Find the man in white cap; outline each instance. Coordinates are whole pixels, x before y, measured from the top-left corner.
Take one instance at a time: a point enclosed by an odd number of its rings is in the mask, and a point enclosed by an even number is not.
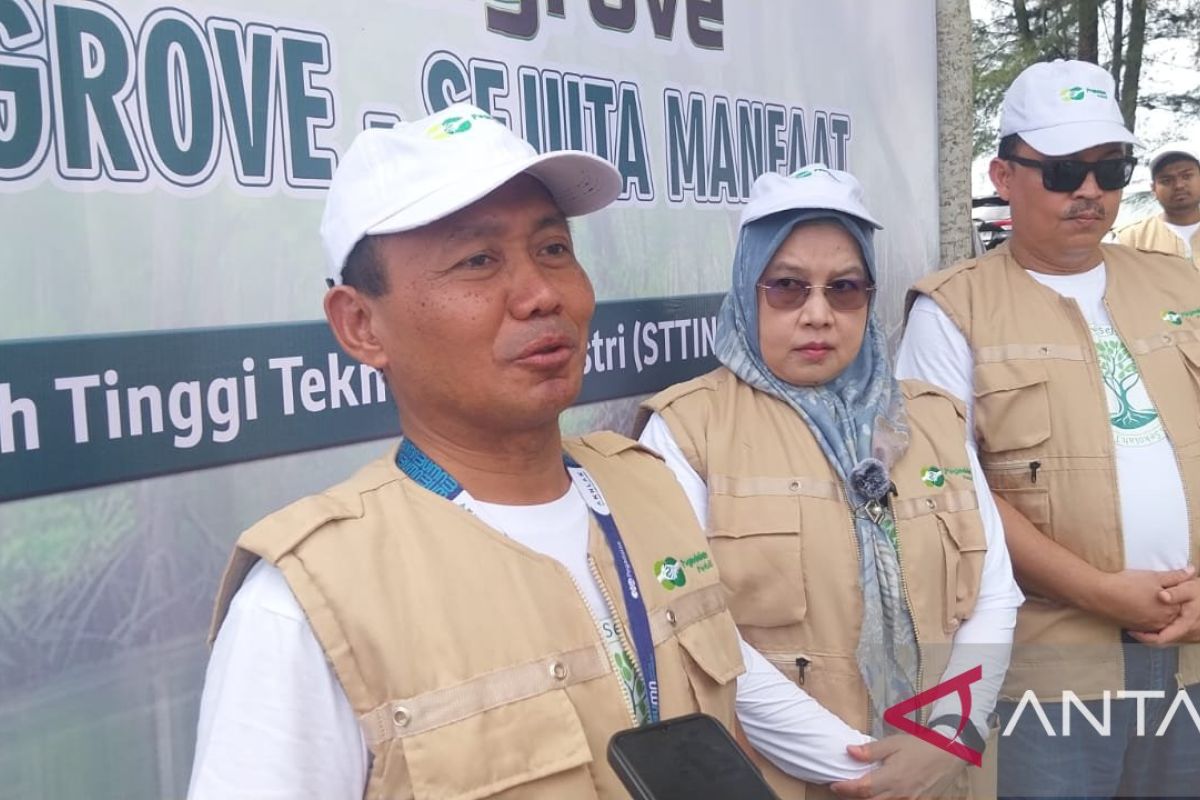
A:
[[[563,441],[557,420],[580,390],[594,292],[575,254],[567,217],[596,211],[617,198],[621,178],[607,162],[581,152],[538,153],[504,126],[473,106],[455,105],[429,118],[362,133],[346,154],[329,190],[322,231],[329,267],[325,312],[337,340],[351,356],[384,372],[396,399],[404,437],[400,445],[347,481],[268,516],[241,536],[219,595],[189,796],[195,798],[614,798],[627,796],[604,757],[609,739],[618,730],[691,712],[707,712],[732,728],[737,713],[752,744],[787,771],[818,783],[862,776],[869,769],[851,760],[845,748],[870,740],[841,724],[739,639],[703,537],[682,491],[660,458],[618,434],[600,433]]]
[[[1150,165],[1153,191],[1163,211],[1117,230],[1118,241],[1129,246],[1169,253],[1191,259],[1196,268],[1200,270],[1200,161],[1197,157],[1198,150],[1189,146],[1176,144],[1162,148],[1151,158]]]
[[[922,279],[910,295],[910,313],[898,360],[898,373],[942,386],[967,403],[981,463],[1000,510],[1016,576],[1028,598],[1018,615],[1013,656],[1002,696],[1012,701],[1001,707],[1000,794],[1008,796],[1163,796],[1192,794],[1200,782],[1200,732],[1184,712],[1159,732],[1182,686],[1190,704],[1200,697],[1200,582],[1195,578],[1200,532],[1200,275],[1180,258],[1103,243],[1135,164],[1128,151],[1136,138],[1124,127],[1108,72],[1091,63],[1057,61],[1033,65],[1020,74],[1004,96],[998,156],[991,162],[991,179],[1013,210],[1013,237],[994,252]],[[1096,718],[1111,723],[1109,735],[1097,733],[1078,709],[1061,707],[1068,691]],[[1151,692],[1137,699],[1116,694],[1123,691]],[[1036,696],[1046,717],[1029,707]],[[1069,735],[1061,721],[1074,714]]]

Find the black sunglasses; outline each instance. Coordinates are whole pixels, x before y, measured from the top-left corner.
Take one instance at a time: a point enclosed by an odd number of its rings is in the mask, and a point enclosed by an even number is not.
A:
[[[1052,192],[1073,192],[1083,184],[1088,174],[1094,172],[1097,184],[1103,191],[1111,191],[1123,188],[1129,184],[1137,159],[1130,157],[1111,158],[1092,162],[1071,159],[1042,161],[1015,156],[1008,156],[1005,160],[1030,168],[1040,169],[1044,188]]]

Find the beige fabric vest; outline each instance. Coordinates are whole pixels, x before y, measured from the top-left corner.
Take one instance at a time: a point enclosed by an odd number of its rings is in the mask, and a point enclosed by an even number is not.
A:
[[[632,708],[606,652],[596,622],[564,566],[505,537],[455,505],[415,484],[387,457],[369,465],[346,482],[271,515],[241,535],[223,584],[214,620],[214,635],[249,568],[261,557],[281,568],[364,728],[373,757],[366,797],[380,800],[493,798],[547,800],[629,797],[605,760],[610,735],[634,724]],[[735,678],[744,671],[735,629],[714,567],[702,572],[707,545],[674,478],[657,457],[617,434],[601,433],[563,444],[567,452],[586,468],[605,494],[632,560],[647,607],[655,642],[662,718],[703,710],[733,729]],[[593,520],[588,546],[604,591],[626,629],[628,623],[613,557]],[[684,562],[684,585],[667,588],[655,578],[657,562],[669,556]]]
[[[1011,257],[1007,244],[980,258],[925,277],[910,294],[910,306],[917,293],[929,295],[962,331],[974,354],[974,423],[979,456],[991,488],[1026,516],[1040,531],[1101,570],[1120,571],[1125,564],[1110,415],[1090,330],[1076,303],[1039,284]],[[1191,563],[1197,560],[1200,462],[1200,275],[1181,259],[1117,245],[1102,246],[1108,281],[1105,302],[1118,334],[1133,357],[1175,451],[1186,495],[1191,539]],[[1019,612],[1014,653],[1003,695],[1015,699],[1031,688],[1042,699],[1060,701],[1068,688],[1087,700],[1125,687],[1119,627],[1080,610],[1030,595]],[[1200,646],[1181,647],[1181,686],[1200,680]]]
[[[1124,227],[1116,233],[1118,240],[1121,244],[1138,249],[1176,255],[1186,259],[1187,252],[1182,241],[1166,224],[1161,213]],[[1191,261],[1196,268],[1200,270],[1200,229],[1191,237]]]
[[[646,402],[645,408],[660,413],[691,466],[705,479],[708,489],[708,538],[730,598],[729,606],[744,638],[828,709],[860,731],[870,732],[870,705],[855,656],[862,617],[859,546],[849,506],[840,482],[807,425],[788,404],[746,385],[725,368],[668,389]],[[901,565],[909,605],[922,651],[922,689],[938,683],[942,676],[954,632],[974,608],[987,544],[972,483],[966,474],[965,427],[961,404],[928,384],[902,382],[912,434],[909,449],[891,472],[899,493],[892,502],[897,524]],[[764,771],[783,798],[804,797],[805,785],[764,764]],[[809,797],[829,796],[823,787],[808,786]],[[802,672],[797,659],[809,661]]]

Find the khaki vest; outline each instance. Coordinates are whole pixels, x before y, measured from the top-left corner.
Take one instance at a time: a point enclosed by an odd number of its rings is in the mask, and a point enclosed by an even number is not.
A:
[[[373,757],[366,797],[381,800],[494,798],[549,800],[629,797],[605,759],[610,736],[634,725],[632,708],[603,644],[598,627],[566,568],[492,530],[466,511],[412,482],[388,457],[370,464],[348,481],[271,515],[241,535],[219,596],[213,630],[218,630],[232,596],[259,557],[279,566],[295,594],[364,729]],[[744,671],[735,628],[694,516],[673,477],[657,457],[617,434],[601,433],[563,444],[567,452],[589,471],[607,498],[631,558],[647,606],[656,650],[662,718],[703,710],[733,729],[736,677]],[[628,623],[613,557],[593,519],[588,547],[603,589],[627,631]],[[655,563],[671,556],[684,563],[682,585],[657,581]]]
[[[974,425],[979,453],[990,487],[1027,517],[1041,532],[1102,571],[1120,571],[1125,563],[1109,408],[1090,330],[1076,303],[1037,283],[1011,256],[1006,244],[980,258],[923,278],[909,295],[910,306],[917,293],[929,295],[962,331],[974,354]],[[1105,303],[1116,330],[1135,361],[1177,456],[1189,512],[1192,564],[1197,560],[1200,472],[1200,275],[1179,258],[1106,244],[1102,249],[1108,277]],[[1002,696],[1017,698],[1030,688],[1042,699],[1060,701],[1066,688],[1086,699],[1125,688],[1119,626],[1075,608],[1030,595],[1018,614],[1014,653]],[[1181,647],[1181,686],[1200,680],[1200,646]]]
[[[1177,255],[1186,259],[1187,252],[1181,239],[1166,225],[1162,215],[1158,214],[1128,225],[1116,232],[1117,238],[1121,244],[1139,249]],[[1191,260],[1196,268],[1200,270],[1200,229],[1191,237]]]
[[[862,618],[859,547],[849,506],[840,481],[807,425],[789,405],[743,383],[724,367],[699,378],[670,388],[646,402],[644,407],[661,415],[691,466],[705,479],[708,489],[707,536],[729,596],[729,605],[744,639],[833,713],[860,731],[870,732],[871,708],[855,656]],[[975,607],[987,544],[972,483],[968,476],[962,405],[928,384],[902,382],[912,435],[909,448],[891,473],[899,494],[892,500],[907,599],[922,652],[921,689],[940,682],[954,633]],[[804,797],[805,785],[764,763],[764,771],[783,798]],[[829,796],[823,787],[808,786],[808,797]]]

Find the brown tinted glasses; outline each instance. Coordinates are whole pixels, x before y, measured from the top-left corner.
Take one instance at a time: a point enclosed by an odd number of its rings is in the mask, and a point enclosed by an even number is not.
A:
[[[764,290],[768,305],[775,310],[792,310],[801,308],[814,290],[821,290],[828,305],[837,311],[848,311],[861,309],[868,301],[871,292],[875,290],[875,286],[865,279],[837,279],[826,285],[814,285],[798,279],[784,277],[757,283],[758,288]]]

